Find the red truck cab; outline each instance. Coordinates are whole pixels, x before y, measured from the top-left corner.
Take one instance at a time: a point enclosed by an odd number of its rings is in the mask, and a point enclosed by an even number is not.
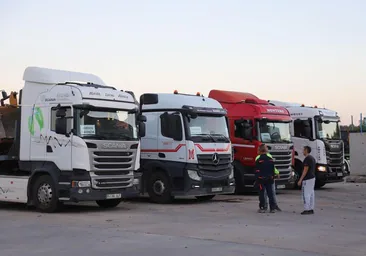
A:
[[[280,177],[276,181],[277,190],[288,186],[292,186],[294,172],[292,171],[293,153],[293,144],[291,140],[290,125],[292,120],[288,111],[286,108],[273,106],[268,103],[268,101],[260,99],[253,94],[240,92],[217,90],[210,90],[209,97],[219,101],[223,108],[227,110],[227,114],[229,125],[229,131],[234,153],[234,160],[233,162],[236,185],[236,192],[241,193],[245,191],[254,189],[255,175],[255,159],[258,154],[258,148],[263,142],[267,145],[270,153],[274,159],[275,165],[280,173]]]

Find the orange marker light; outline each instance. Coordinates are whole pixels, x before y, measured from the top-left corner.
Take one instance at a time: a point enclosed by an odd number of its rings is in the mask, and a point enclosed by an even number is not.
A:
[[[302,104],[301,107],[304,107],[306,105]]]
[[[314,108],[317,108],[317,105],[315,105]]]
[[[196,96],[201,96],[200,92],[198,92],[197,91]]]
[[[176,90],[174,90],[174,94],[178,94],[178,91]]]

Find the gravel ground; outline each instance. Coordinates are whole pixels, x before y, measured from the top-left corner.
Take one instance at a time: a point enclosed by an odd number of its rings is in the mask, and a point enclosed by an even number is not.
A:
[[[301,216],[302,206],[300,191],[285,190],[278,193],[278,200],[283,212],[272,214],[257,214],[258,198],[253,195],[239,196],[233,195],[219,196],[210,202],[199,203],[192,199],[180,199],[170,205],[151,204],[144,198],[121,203],[118,208],[110,210],[102,210],[93,204],[85,205],[71,205],[66,207],[63,212],[55,214],[41,214],[18,204],[0,204],[1,227],[3,231],[0,235],[0,256],[87,255],[123,255],[152,256],[163,255],[227,255],[231,256],[256,255],[286,256],[335,255],[349,256],[366,255],[366,199],[365,194],[366,184],[344,183],[340,184],[328,184],[322,189],[316,191],[316,215]]]

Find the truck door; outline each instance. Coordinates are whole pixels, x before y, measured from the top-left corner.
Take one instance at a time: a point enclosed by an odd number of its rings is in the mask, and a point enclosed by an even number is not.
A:
[[[63,104],[59,109],[55,103],[50,108],[51,115],[50,116],[50,128],[48,132],[46,150],[46,154],[47,160],[53,162],[60,170],[67,171],[72,171],[72,136],[71,130],[73,127],[73,110],[72,106],[68,104]],[[62,117],[56,115],[59,113],[63,112],[65,116],[61,121]],[[64,126],[64,130],[60,132],[60,129],[56,126]]]
[[[184,137],[184,133],[182,117],[180,113],[175,112],[163,112],[160,116],[158,131],[159,136],[158,139],[158,159],[164,161],[169,161],[172,166],[170,169],[181,170],[180,165],[185,165],[187,155],[185,145],[186,147],[186,142]],[[173,165],[178,165],[174,167]]]

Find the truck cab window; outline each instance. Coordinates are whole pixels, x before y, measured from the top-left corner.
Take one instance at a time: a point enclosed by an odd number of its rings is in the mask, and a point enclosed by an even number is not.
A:
[[[56,116],[57,108],[53,107],[52,109],[51,107],[51,118],[50,125],[51,131],[55,131],[56,129],[56,121],[57,117]],[[67,124],[67,131],[71,131],[72,125],[73,120],[69,118],[69,119],[66,120]],[[61,109],[65,109],[66,111],[66,116],[72,116],[71,109],[71,107],[61,107]]]
[[[252,120],[247,120],[241,119],[239,120],[235,120],[234,122],[235,126],[235,137],[247,140],[252,139],[253,129],[253,124]]]
[[[304,138],[312,138],[312,121],[308,120],[295,120],[294,123],[294,133],[295,137]]]

